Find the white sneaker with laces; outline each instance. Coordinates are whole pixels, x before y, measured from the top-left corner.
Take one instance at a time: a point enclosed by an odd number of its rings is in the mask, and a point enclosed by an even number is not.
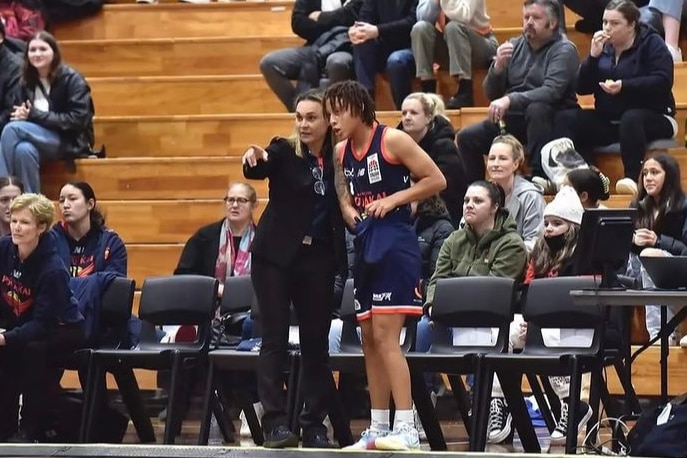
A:
[[[509,409],[504,398],[492,398],[490,402],[490,408],[488,424],[487,443],[492,444],[498,444],[503,442],[510,436],[512,429],[511,425],[512,419]]]
[[[383,437],[390,433],[387,431],[379,431],[368,428],[362,432],[359,440],[355,443],[351,445],[345,447],[341,450],[375,450],[376,448],[375,444],[377,438]]]
[[[375,446],[377,450],[404,451],[418,449],[420,445],[419,435],[417,429],[412,424],[404,423],[400,423],[396,429],[385,436],[379,437],[375,440]]]

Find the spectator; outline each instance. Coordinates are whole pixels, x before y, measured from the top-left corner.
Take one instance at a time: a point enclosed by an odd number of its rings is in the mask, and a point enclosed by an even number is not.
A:
[[[679,46],[680,23],[684,7],[684,2],[680,0],[650,0],[648,6],[651,11],[657,13],[660,17],[660,23],[661,27],[656,29],[662,30],[666,44],[674,62],[682,62],[682,52]]]
[[[343,218],[338,204],[334,181],[335,164],[331,132],[324,114],[323,94],[318,91],[309,91],[299,96],[296,105],[296,133],[289,139],[276,137],[266,149],[252,145],[243,156],[243,172],[248,179],[270,179],[270,200],[258,226],[252,248],[251,276],[261,311],[262,342],[258,363],[258,392],[265,411],[262,424],[265,435],[264,446],[270,448],[296,447],[300,438],[289,429],[283,387],[283,366],[287,353],[290,306],[295,310],[299,325],[301,364],[300,388],[304,396],[305,406],[300,415],[304,447],[334,448],[327,436],[323,421],[334,382],[328,363],[328,335],[334,303],[334,282],[337,271],[345,278],[347,274]]]
[[[351,44],[347,35],[347,28],[353,25],[357,18],[363,0],[297,0],[294,5],[291,20],[292,31],[306,41],[305,45],[273,51],[263,57],[260,63],[260,69],[267,83],[290,113],[295,109],[294,101],[302,92],[319,86],[323,72],[331,83],[349,79],[354,76]],[[296,85],[292,83],[295,79]]]
[[[224,285],[227,279],[233,276],[250,275],[251,265],[250,249],[255,233],[254,212],[258,204],[256,191],[249,183],[235,182],[229,186],[223,199],[225,215],[221,220],[202,227],[189,238],[185,245],[174,273],[176,275],[194,274],[217,278],[220,283],[218,291],[219,297],[223,295]],[[252,377],[245,382],[251,385],[251,392],[254,396],[253,406],[260,422],[264,413],[263,406],[258,400],[253,387],[255,382]],[[242,437],[250,437],[250,431],[244,412],[240,411],[241,426],[239,432]],[[242,323],[242,335],[250,337],[252,333],[252,319],[249,315]]]
[[[23,185],[15,176],[0,177],[0,237],[10,235],[10,207],[12,202],[15,198],[23,193]]]
[[[94,274],[111,273],[116,276],[127,277],[127,249],[118,234],[105,226],[105,218],[98,206],[93,188],[86,182],[69,182],[61,188],[59,199],[59,205],[63,220],[50,230],[54,236],[58,253],[69,269],[71,277],[84,278]]]
[[[609,200],[610,182],[609,178],[593,165],[588,168],[580,168],[569,172],[566,176],[565,184],[572,186],[577,193],[582,205],[586,209],[590,209],[598,208],[602,209],[607,208],[599,202]]]
[[[25,57],[21,86],[21,94],[10,116],[10,122],[4,127],[0,141],[0,176],[17,175],[25,185],[27,193],[40,191],[40,160],[62,158],[69,160],[89,152],[93,141],[92,117],[94,112],[90,95],[90,89],[82,76],[75,70],[62,62],[60,50],[54,37],[46,32],[40,32],[30,40]]]
[[[393,7],[386,2],[375,0],[364,0],[358,20],[348,31],[350,40],[353,45],[353,53],[356,78],[369,92],[372,100],[375,101],[375,74],[385,71],[390,84],[392,96],[396,109],[400,109],[404,99],[411,91],[411,80],[414,73],[414,62],[411,47],[410,36],[411,30],[416,21],[416,9],[418,0],[395,0]]]
[[[545,180],[540,160],[540,149],[553,138],[553,118],[556,111],[576,106],[576,97],[573,83],[579,63],[577,51],[574,45],[559,33],[558,26],[559,5],[556,0],[526,0],[523,9],[523,35],[499,45],[495,58],[484,81],[484,89],[490,102],[487,120],[461,130],[456,138],[465,165],[468,182],[484,178],[485,171],[483,155],[487,152],[492,141],[499,133],[510,133],[527,146],[533,176],[540,180]]]
[[[533,280],[539,278],[561,277],[574,275],[574,256],[584,209],[574,189],[568,186],[563,186],[552,202],[547,205],[544,213],[545,229],[542,235],[538,238],[531,255],[524,283],[528,284]],[[569,401],[570,380],[569,376],[553,376],[548,378],[561,403],[561,413],[550,439],[551,445],[565,445],[569,413],[568,405]],[[515,319],[511,326],[509,343],[512,348],[520,349],[524,347],[527,328],[527,323],[523,321],[522,315],[516,314]],[[545,346],[554,347],[560,345],[562,331],[558,329],[542,329],[542,335]],[[588,421],[592,414],[592,408],[581,400],[574,420],[578,426],[576,432]],[[500,402],[493,399],[500,397],[503,404],[503,395],[499,385],[495,383],[492,392],[492,404]],[[577,335],[592,338],[588,330],[579,330]],[[497,418],[493,423],[501,423]]]
[[[442,172],[447,182],[447,188],[439,194],[448,208],[453,226],[457,226],[462,216],[462,201],[467,185],[465,178],[465,173],[460,156],[453,140],[454,136],[454,129],[445,114],[443,100],[435,94],[423,93],[413,93],[406,97],[402,105],[402,120],[398,127],[410,135],[423,150],[427,152]]]
[[[677,131],[677,124],[675,120],[675,102],[672,95],[673,75],[673,61],[662,39],[655,30],[639,22],[639,10],[630,0],[612,0],[604,13],[604,29],[596,32],[592,39],[590,54],[581,65],[577,79],[578,93],[583,94],[594,94],[595,105],[593,110],[572,109],[558,113],[555,122],[555,136],[571,138],[588,163],[594,146],[607,145],[619,141],[624,169],[624,178],[616,182],[616,193],[637,195],[637,178],[649,143],[654,140],[673,137]]]
[[[563,5],[581,17],[582,19],[577,21],[575,25],[576,30],[582,33],[591,34],[602,28],[602,19],[604,11],[610,0],[561,0]],[[645,6],[650,0],[635,0],[634,2],[638,7]]]
[[[524,240],[527,250],[531,251],[536,241],[543,229],[543,212],[546,205],[541,191],[538,187],[524,179],[518,172],[524,161],[524,152],[523,147],[517,139],[510,135],[495,137],[487,158],[487,170],[489,177],[505,191],[505,207],[516,222],[518,231]]]
[[[628,268],[629,273],[641,281],[644,288],[653,287],[651,280],[642,267],[638,256],[687,256],[687,203],[681,183],[680,167],[675,158],[668,153],[659,153],[648,158],[642,166],[641,185],[637,198],[629,205],[637,210],[636,228],[633,238],[632,252]],[[646,305],[646,326],[651,340],[660,332],[660,306]],[[675,313],[669,306],[668,311],[668,321]]]
[[[13,442],[44,442],[53,412],[49,407],[54,404],[58,392],[61,371],[54,369],[83,342],[83,319],[69,285],[69,274],[56,251],[53,238],[45,235],[53,221],[54,204],[44,196],[35,194],[23,194],[11,203],[11,237],[0,238],[0,277],[0,363],[0,441],[4,442],[14,435]],[[19,396],[22,396],[21,430],[17,433]]]
[[[4,23],[0,19],[0,132],[9,121],[13,110],[20,84],[21,70],[21,58],[14,53],[10,51],[6,45],[6,40]]]
[[[446,106],[450,109],[474,106],[473,91],[473,64],[482,67],[488,67],[496,52],[498,44],[491,27],[484,0],[420,0],[417,9],[417,23],[412,27],[411,40],[413,54],[416,64],[416,74],[421,80],[422,92],[436,93],[436,82],[434,74],[435,50],[439,48],[442,55],[448,54],[448,62],[449,74],[458,81],[458,90],[447,102]]]

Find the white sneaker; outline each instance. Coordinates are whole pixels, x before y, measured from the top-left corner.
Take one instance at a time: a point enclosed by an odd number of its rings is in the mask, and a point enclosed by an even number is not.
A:
[[[396,429],[385,436],[379,437],[375,440],[375,446],[377,450],[405,451],[418,449],[420,445],[419,437],[417,429],[413,425],[406,423],[400,423]]]
[[[638,193],[637,183],[633,180],[629,178],[623,178],[616,183],[616,194],[629,195],[636,197]]]
[[[387,431],[378,431],[368,428],[362,432],[359,440],[355,443],[349,446],[343,447],[343,450],[376,450],[376,439],[383,437],[390,433]]]
[[[251,433],[244,411],[241,412],[239,417],[241,421],[240,432],[240,437],[251,438]],[[264,414],[264,409],[261,403],[262,402],[258,402],[253,404],[254,409],[260,425],[262,425],[261,421]]]
[[[687,348],[687,334],[680,339],[679,344],[680,347]]]
[[[682,62],[682,52],[680,48],[676,48],[670,45],[666,45],[672,57],[674,62],[677,63]]]

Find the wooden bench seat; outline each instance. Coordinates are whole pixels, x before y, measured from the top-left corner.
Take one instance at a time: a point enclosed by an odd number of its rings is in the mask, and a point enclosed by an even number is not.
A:
[[[102,200],[157,199],[213,199],[222,198],[225,190],[229,183],[243,179],[241,157],[190,157],[188,158],[138,158],[116,159],[86,159],[77,161],[77,172],[73,175],[68,173],[61,162],[49,162],[42,169],[42,192],[52,199],[56,199],[63,184],[71,180],[82,180],[91,183],[95,188],[98,198]],[[255,181],[254,185],[260,198],[266,196],[267,181]]]

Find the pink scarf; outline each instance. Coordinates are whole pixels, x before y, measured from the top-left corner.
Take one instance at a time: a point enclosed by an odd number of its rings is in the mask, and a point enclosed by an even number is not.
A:
[[[250,274],[251,262],[250,247],[255,234],[255,225],[251,223],[242,236],[237,253],[234,249],[233,236],[227,220],[225,219],[221,227],[220,238],[220,243],[218,255],[215,268],[215,278],[224,283],[230,276],[238,276]]]

